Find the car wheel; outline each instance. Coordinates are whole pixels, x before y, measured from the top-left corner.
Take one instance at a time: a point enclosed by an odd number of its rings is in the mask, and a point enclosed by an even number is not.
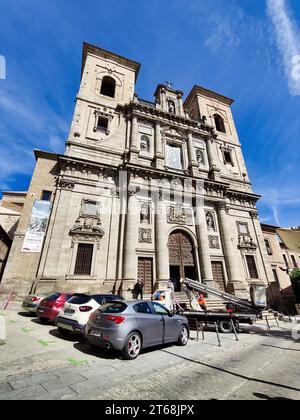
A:
[[[232,322],[226,321],[221,321],[220,320],[219,327],[221,333],[230,334],[233,332],[233,327],[231,323]]]
[[[178,340],[178,344],[181,346],[186,346],[188,343],[189,337],[189,333],[188,329],[186,325],[182,325],[184,326],[181,326]]]
[[[142,347],[142,340],[140,334],[136,332],[132,332],[128,337],[126,341],[122,352],[123,356],[126,360],[133,360],[137,358],[141,351]]]

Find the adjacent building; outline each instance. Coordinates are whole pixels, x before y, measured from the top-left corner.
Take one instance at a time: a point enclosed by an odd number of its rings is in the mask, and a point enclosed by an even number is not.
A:
[[[180,278],[188,277],[213,285],[242,297],[248,298],[252,284],[267,286],[274,276],[267,262],[267,252],[256,206],[259,196],[253,192],[232,114],[233,100],[223,95],[195,85],[185,99],[182,91],[173,88],[171,83],[161,84],[156,88],[153,103],[139,98],[134,88],[140,69],[139,63],[88,44],[83,44],[82,75],[73,119],[64,155],[35,150],[36,164],[2,283],[2,290],[6,292],[12,285],[22,293],[28,292],[32,283],[38,281],[40,291],[64,290],[69,291],[116,291],[129,297],[137,277],[144,280],[146,293],[172,279],[176,290],[180,291]]]
[[[2,199],[0,202],[0,282],[1,282],[5,267],[8,257],[15,231],[16,231],[26,197],[27,194],[23,192],[2,192]]]
[[[273,275],[268,288],[268,299],[271,305],[280,309],[288,310],[294,312],[296,302],[294,293],[289,274],[291,270],[300,268],[300,254],[295,250],[288,248],[281,235],[282,229],[276,226],[265,224],[261,224],[265,241],[268,257],[267,261],[271,268]]]

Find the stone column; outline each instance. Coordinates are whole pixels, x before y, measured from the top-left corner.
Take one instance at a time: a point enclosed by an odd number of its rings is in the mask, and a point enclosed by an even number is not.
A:
[[[138,133],[138,124],[137,117],[135,116],[132,117],[131,128],[131,132],[130,151],[130,161],[132,162],[136,162],[140,151]]]
[[[137,260],[136,251],[138,230],[137,216],[138,218],[138,201],[136,195],[137,190],[132,188],[128,192],[128,209],[126,217],[125,235],[124,244],[124,254],[123,279],[132,282],[136,280],[137,276]]]
[[[194,166],[198,166],[197,163],[196,151],[194,146],[192,133],[190,130],[188,133],[188,149],[189,161],[189,165],[190,167]]]
[[[273,274],[271,269],[271,265],[268,262],[269,258],[267,252],[263,234],[262,231],[257,210],[252,210],[250,214],[252,220],[253,228],[255,232],[256,238],[257,243],[261,258],[261,263],[263,267],[265,277],[264,282],[267,286],[273,279]]]
[[[233,228],[231,224],[231,220],[228,214],[228,208],[225,202],[218,202],[218,214],[221,234],[226,262],[227,270],[228,274],[229,286],[230,291],[235,293],[236,296],[244,298],[247,298],[246,289],[245,285],[243,281],[244,277],[241,273],[241,266],[240,255],[237,249],[235,249],[233,241]]]
[[[204,208],[202,204],[196,206],[196,215],[195,219],[196,225],[197,236],[199,251],[200,265],[202,277],[202,281],[208,285],[214,287],[213,275],[210,254],[207,225]]]
[[[211,137],[207,139],[208,155],[210,163],[210,169],[213,175],[214,180],[215,179],[219,177],[220,173],[219,160],[217,154],[215,139],[212,137]]]
[[[170,277],[169,257],[168,242],[168,236],[167,213],[164,198],[161,196],[156,199],[155,218],[156,244],[156,251],[157,279],[160,285],[165,286],[161,283],[168,281]]]
[[[156,166],[157,168],[162,169],[164,165],[164,160],[162,143],[161,128],[160,124],[159,122],[155,122],[155,150]]]

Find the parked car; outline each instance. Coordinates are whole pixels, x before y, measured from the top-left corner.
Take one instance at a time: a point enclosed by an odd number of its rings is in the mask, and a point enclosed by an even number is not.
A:
[[[188,343],[189,335],[189,330],[188,321],[186,317],[179,315],[174,315],[163,306],[156,302],[134,300],[136,301],[118,301],[104,304],[96,311],[92,313],[86,327],[86,338],[91,345],[121,351],[125,359],[130,360],[137,358],[142,349],[168,343],[176,342],[183,347]]]
[[[36,313],[38,306],[45,297],[46,296],[28,295],[24,300],[22,305],[22,309],[27,312],[34,314],[36,314]]]
[[[61,310],[66,302],[72,297],[72,294],[62,293],[54,293],[54,294],[42,300],[37,309],[36,313],[41,322],[45,323],[48,322],[54,322],[55,324],[58,315]]]
[[[70,332],[83,333],[86,325],[89,319],[90,314],[107,302],[115,301],[117,300],[119,301],[123,299],[119,296],[110,294],[95,294],[91,295],[83,294],[74,294],[68,302],[66,302],[63,308],[60,312],[57,319],[57,326],[60,333],[64,335]]]

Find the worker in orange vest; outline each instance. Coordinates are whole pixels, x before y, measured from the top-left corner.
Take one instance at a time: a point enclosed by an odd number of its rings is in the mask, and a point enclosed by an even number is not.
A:
[[[200,294],[198,299],[198,303],[203,310],[206,311],[207,311],[206,301],[203,294]]]

